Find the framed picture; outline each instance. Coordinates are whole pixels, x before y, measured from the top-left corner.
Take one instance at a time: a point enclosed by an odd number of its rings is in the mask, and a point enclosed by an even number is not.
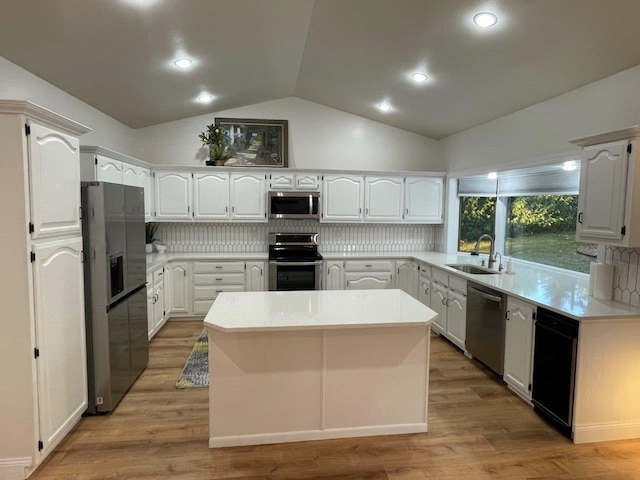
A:
[[[235,166],[288,167],[288,120],[280,120],[246,119],[226,118],[215,118],[215,125],[220,127],[223,137],[223,143],[230,158],[225,162],[225,166]]]

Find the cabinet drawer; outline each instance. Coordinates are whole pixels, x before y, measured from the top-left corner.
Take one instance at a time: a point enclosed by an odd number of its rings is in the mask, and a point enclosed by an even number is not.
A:
[[[453,275],[449,275],[449,288],[454,291],[466,296],[467,294],[467,280]]]
[[[219,286],[194,286],[193,292],[194,296],[194,301],[201,300],[214,300],[220,292],[240,292],[244,291],[244,285],[221,285]]]
[[[447,286],[449,285],[449,276],[447,273],[435,268],[432,271],[431,279],[436,282],[442,285]]]
[[[152,286],[154,283],[153,274],[151,273],[149,273],[146,278],[146,281],[148,286]]]
[[[164,274],[164,270],[163,268],[159,268],[161,269],[154,270],[152,276],[153,274],[153,283],[154,285],[160,281],[162,280]]]
[[[204,273],[194,274],[194,286],[226,285],[240,285],[244,286],[245,280],[244,270],[243,273]]]
[[[430,279],[431,277],[431,267],[428,265],[423,264],[419,264],[418,269],[419,267],[420,276],[426,278]]]
[[[349,260],[345,262],[345,271],[366,271],[389,272],[393,272],[393,262],[389,261],[379,260]]]
[[[194,262],[194,274],[205,273],[244,273],[244,269],[245,267],[244,262]]]

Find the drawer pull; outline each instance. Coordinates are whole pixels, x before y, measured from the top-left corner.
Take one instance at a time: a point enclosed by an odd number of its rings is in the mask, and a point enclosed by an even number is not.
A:
[[[221,281],[224,279],[222,278],[215,278],[216,281]]]

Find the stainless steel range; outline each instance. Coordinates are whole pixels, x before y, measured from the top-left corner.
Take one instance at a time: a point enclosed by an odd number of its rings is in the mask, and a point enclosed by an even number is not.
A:
[[[319,290],[321,286],[322,256],[318,252],[317,233],[269,233],[269,291],[299,290]]]

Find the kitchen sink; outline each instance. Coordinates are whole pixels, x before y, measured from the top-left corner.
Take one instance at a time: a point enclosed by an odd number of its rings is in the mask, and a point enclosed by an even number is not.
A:
[[[456,269],[465,273],[482,275],[489,274],[496,274],[500,273],[500,272],[476,265],[472,264],[447,264],[446,266]]]

